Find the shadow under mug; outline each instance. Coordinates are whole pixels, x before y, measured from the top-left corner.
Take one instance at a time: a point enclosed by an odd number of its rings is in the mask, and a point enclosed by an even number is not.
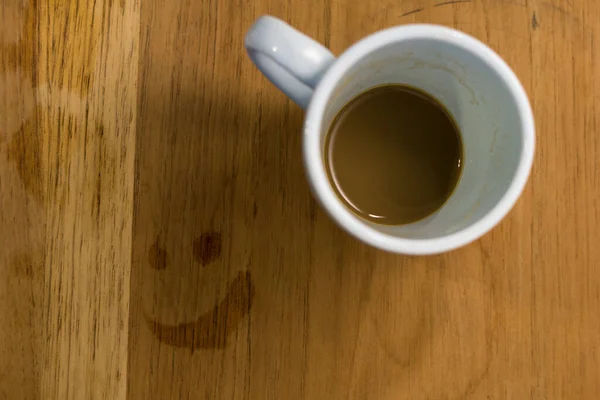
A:
[[[473,37],[453,29],[434,25],[404,25],[377,32],[359,41],[337,58],[325,47],[277,18],[265,15],[256,21],[246,35],[245,45],[251,59],[269,80],[306,111],[303,133],[303,155],[309,183],[316,198],[335,221],[345,230],[363,242],[390,252],[418,255],[442,253],[465,245],[484,235],[503,219],[518,199],[527,181],[534,158],[535,132],[533,113],[526,93],[513,71],[494,51]],[[326,134],[332,121],[345,104],[365,90],[384,84],[406,84],[426,91],[442,102],[452,114],[460,128],[464,150],[463,171],[454,193],[437,212],[423,220],[402,226],[381,225],[364,220],[350,211],[337,196],[328,178],[323,154]]]

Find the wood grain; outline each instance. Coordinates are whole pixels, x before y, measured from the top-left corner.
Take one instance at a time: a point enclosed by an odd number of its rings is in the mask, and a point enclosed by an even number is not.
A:
[[[3,28],[0,79],[0,122],[0,180],[2,252],[0,256],[2,290],[1,327],[0,399],[42,399],[125,398],[132,229],[139,25],[139,6],[133,2],[121,4],[67,1],[45,2],[10,0],[3,3],[0,21]]]
[[[600,392],[600,169],[600,4],[593,0],[406,0],[301,2],[268,0],[74,1],[5,0],[0,6],[0,399],[595,399]],[[362,245],[337,228],[312,199],[304,177],[301,156],[302,111],[274,88],[254,67],[243,50],[243,35],[257,17],[266,13],[280,17],[330,47],[337,55],[363,36],[389,26],[417,22],[435,23],[458,28],[488,43],[513,67],[531,97],[537,124],[537,151],[532,175],[524,195],[507,218],[486,237],[460,250],[434,257],[406,257],[387,254]]]

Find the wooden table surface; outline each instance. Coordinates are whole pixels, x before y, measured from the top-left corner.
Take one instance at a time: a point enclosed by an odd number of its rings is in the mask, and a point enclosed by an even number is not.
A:
[[[600,395],[600,3],[595,0],[320,0],[2,0],[0,7],[0,399],[144,399],[495,399],[597,399]],[[434,257],[410,257],[387,254],[363,245],[337,228],[311,197],[303,172],[300,144],[303,112],[261,76],[243,51],[243,34],[257,17],[267,13],[278,16],[330,47],[337,54],[368,33],[397,24],[428,22],[459,28],[490,44],[515,69],[531,98],[537,125],[537,151],[531,178],[522,198],[507,218],[486,237],[460,250]]]

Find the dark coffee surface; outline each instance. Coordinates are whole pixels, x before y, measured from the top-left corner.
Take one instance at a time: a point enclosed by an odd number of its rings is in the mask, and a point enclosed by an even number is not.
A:
[[[339,112],[329,129],[325,150],[328,174],[339,196],[354,213],[367,220],[388,225],[400,225],[418,221],[437,211],[451,195],[460,177],[463,149],[459,131],[456,124],[445,107],[430,95],[417,89],[401,85],[388,85],[372,88],[353,99]]]

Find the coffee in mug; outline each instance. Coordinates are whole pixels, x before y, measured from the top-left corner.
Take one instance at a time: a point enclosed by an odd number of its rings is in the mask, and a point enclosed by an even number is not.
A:
[[[395,84],[374,87],[358,95],[345,105],[337,115],[329,128],[325,144],[325,160],[328,174],[338,196],[349,209],[361,218],[377,223],[389,225],[402,225],[422,220],[440,209],[452,193],[460,177],[463,150],[459,129],[449,111],[432,95],[413,87]]]

